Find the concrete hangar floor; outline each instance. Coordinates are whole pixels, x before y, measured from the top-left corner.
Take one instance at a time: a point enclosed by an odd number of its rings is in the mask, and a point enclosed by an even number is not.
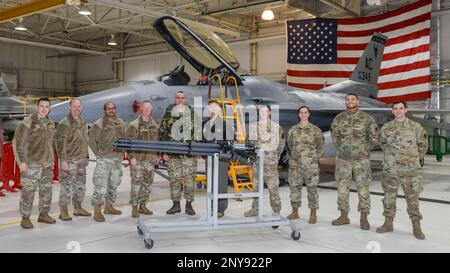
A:
[[[402,198],[397,199],[397,216],[394,223],[395,232],[384,234],[377,234],[374,229],[383,223],[381,196],[382,191],[380,183],[381,173],[381,153],[372,155],[373,179],[371,200],[372,208],[369,218],[371,226],[370,231],[364,231],[359,228],[359,215],[356,210],[358,201],[356,192],[350,194],[350,225],[336,227],[331,225],[331,220],[338,216],[336,198],[335,183],[332,172],[334,166],[326,162],[321,165],[320,202],[317,225],[308,224],[309,210],[307,206],[306,188],[303,189],[301,215],[299,222],[301,237],[298,241],[291,240],[291,229],[287,226],[281,226],[276,230],[269,227],[225,229],[189,232],[164,232],[151,234],[155,244],[152,249],[146,249],[142,240],[136,231],[136,220],[131,217],[131,207],[129,203],[130,177],[128,168],[124,168],[124,176],[118,190],[117,204],[122,211],[122,215],[117,216],[105,215],[107,221],[99,224],[90,217],[74,217],[72,221],[65,222],[58,219],[59,211],[58,203],[60,184],[54,183],[51,215],[57,220],[57,224],[49,225],[36,222],[38,201],[36,197],[32,217],[34,230],[23,230],[20,226],[20,217],[18,211],[20,192],[6,193],[7,197],[0,197],[0,252],[72,252],[75,246],[81,252],[221,252],[227,253],[244,252],[252,253],[263,252],[292,252],[296,253],[319,252],[450,252],[450,219],[449,215],[450,203],[450,158],[445,157],[441,163],[431,156],[427,156],[422,171],[425,191],[420,196],[431,200],[419,202],[423,217],[422,228],[427,237],[423,241],[413,238],[411,224],[406,211],[406,201]],[[172,204],[169,195],[169,184],[165,178],[166,170],[159,170],[161,176],[156,174],[149,206],[155,214],[151,216],[139,216],[164,220],[172,219],[164,213]],[[240,201],[230,200],[229,205],[224,218],[240,218],[251,205],[251,199]],[[90,201],[93,190],[92,177],[96,162],[92,161],[88,167],[87,195],[83,205],[92,212]],[[205,189],[197,189],[194,207],[197,213],[196,217],[205,213]],[[290,212],[289,186],[285,185],[280,188],[283,208],[280,215],[287,216]],[[264,213],[270,213],[268,193],[265,189]],[[175,217],[188,217],[183,210],[181,215],[177,213]],[[199,171],[205,168],[199,163]],[[283,172],[280,177],[287,176]],[[182,205],[184,209],[184,199]]]

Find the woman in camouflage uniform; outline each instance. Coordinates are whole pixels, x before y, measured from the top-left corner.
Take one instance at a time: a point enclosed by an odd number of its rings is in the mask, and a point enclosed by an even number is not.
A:
[[[309,208],[311,209],[309,223],[314,225],[317,221],[316,211],[319,207],[319,198],[317,188],[319,180],[319,159],[323,153],[324,149],[324,137],[322,131],[315,125],[309,122],[310,112],[308,106],[301,106],[298,111],[300,122],[292,127],[289,131],[287,138],[287,144],[290,152],[289,173],[290,196],[292,208],[292,212],[287,218],[291,220],[295,219],[299,219],[299,215],[298,210],[301,205],[301,192],[304,181],[307,187]]]
[[[259,121],[252,123],[249,128],[249,139],[254,142],[258,148],[264,150],[264,182],[269,190],[270,204],[274,213],[279,214],[281,210],[281,200],[279,192],[279,186],[278,163],[280,156],[284,149],[285,143],[284,131],[280,126],[280,125],[271,119],[271,110],[270,106],[266,105],[260,108],[260,117]],[[258,191],[258,161],[253,164],[253,171],[254,191]],[[252,204],[252,208],[244,214],[247,217],[253,217],[257,215],[257,199],[255,198]]]

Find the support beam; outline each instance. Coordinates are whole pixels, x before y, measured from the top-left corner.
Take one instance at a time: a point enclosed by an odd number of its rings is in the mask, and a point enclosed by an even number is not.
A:
[[[316,17],[319,15],[317,11],[317,3],[315,2],[310,1],[292,0],[288,0],[287,2],[288,7],[295,8],[299,9]]]
[[[41,27],[40,35],[44,35],[43,34],[47,26],[50,19],[50,17],[46,17],[45,23],[44,24],[42,28]]]
[[[242,25],[239,25],[224,19],[208,15],[204,15],[206,16],[201,16],[201,19],[204,20],[211,21],[216,23],[220,26],[225,26],[228,28],[239,30],[244,30],[242,31],[251,32],[250,27]],[[201,13],[189,11],[190,10],[180,10],[179,13],[183,13],[190,16],[198,17],[202,14]],[[236,38],[240,38],[238,37],[233,37]]]
[[[446,9],[444,9],[432,11],[432,17],[438,17],[448,15],[450,15],[450,8]]]
[[[133,12],[145,15],[156,18],[159,18],[163,16],[167,16],[170,14],[158,12],[153,10],[143,8],[139,6],[132,5],[112,0],[91,0],[90,2],[101,4],[111,7],[114,7]],[[216,27],[201,23],[195,22],[187,19],[179,18],[184,21],[189,23],[193,22],[211,30],[215,32],[224,34],[229,36],[239,38],[241,33],[217,27]]]
[[[69,51],[87,54],[100,55],[106,55],[106,53],[104,52],[91,50],[75,48],[56,45],[35,42],[16,39],[1,37],[0,38],[0,42],[13,43],[17,44],[21,44],[39,47],[49,48],[58,50]]]
[[[97,27],[100,25],[106,25],[110,24],[124,20],[132,19],[135,18],[144,16],[140,14],[139,14],[137,15],[135,15],[127,17],[115,19],[107,21],[99,22],[98,24],[94,25],[88,25],[77,27],[70,29],[67,30],[68,33],[72,32],[82,30],[89,28]],[[49,35],[50,36],[64,33],[64,31],[55,31],[57,32],[53,32],[45,33],[45,35]],[[86,21],[84,24],[88,24]],[[44,13],[43,13],[45,15],[49,15]]]
[[[184,9],[194,5],[205,4],[209,2],[212,2],[216,0],[200,0],[202,1],[196,0],[198,1],[195,1],[191,3],[180,4],[175,7],[176,9],[177,10]]]
[[[270,7],[273,8],[272,4],[273,5],[280,4],[285,4],[284,1],[276,0],[267,0],[263,1],[260,1],[256,2],[256,1],[235,6],[228,7],[226,8],[213,10],[202,13],[202,15],[213,15],[225,13],[229,13],[233,11],[248,10],[250,9],[248,8],[260,7],[260,6],[264,7],[269,5],[270,3]]]
[[[35,0],[24,4],[4,10],[0,12],[0,23],[6,21],[12,20],[17,18],[31,15],[36,13],[55,8],[60,6],[65,5],[66,0]]]
[[[65,39],[67,38],[62,39],[62,38],[53,37],[45,35],[39,35],[31,32],[31,31],[28,31],[24,32],[20,32],[20,35],[24,35],[29,37],[30,38],[40,39],[40,40],[44,39],[59,42],[72,44],[80,46],[86,46],[81,42],[76,41]],[[11,33],[15,35],[17,35],[17,31],[0,27],[0,31],[6,32],[7,33]],[[102,46],[91,44],[87,47],[94,48],[96,48],[100,50],[102,50],[106,47],[103,45]]]
[[[252,42],[250,45],[250,50],[251,56],[250,60],[251,64],[250,72],[254,75],[256,76],[257,74],[257,53],[258,43],[256,42]],[[256,18],[253,18],[253,26],[251,34],[251,38],[254,39],[257,37],[258,30],[257,27]]]
[[[321,2],[329,6],[342,12],[344,12],[354,17],[358,17],[359,15],[356,13],[338,4],[331,0],[318,0]]]
[[[141,36],[149,39],[162,40],[164,40],[163,39],[157,36],[146,34],[142,34],[138,32],[120,29],[109,27],[105,25],[99,24],[91,24],[91,23],[75,19],[66,17],[61,15],[50,13],[46,13],[44,12],[43,14],[54,17],[62,19],[76,22],[81,24],[85,24],[94,27],[96,27],[109,30],[116,32],[122,32],[126,31],[128,33],[133,34],[137,36]]]

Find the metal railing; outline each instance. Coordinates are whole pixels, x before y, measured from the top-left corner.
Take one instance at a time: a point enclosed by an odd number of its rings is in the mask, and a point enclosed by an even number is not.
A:
[[[427,154],[436,156],[437,161],[442,161],[444,155],[446,155],[450,154],[450,138],[438,135],[429,135],[428,138],[428,149]]]

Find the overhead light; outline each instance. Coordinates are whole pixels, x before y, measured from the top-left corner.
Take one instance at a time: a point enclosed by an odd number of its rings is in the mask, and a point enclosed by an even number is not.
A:
[[[265,10],[264,10],[261,16],[262,19],[265,20],[273,20],[274,18],[274,13],[271,11],[273,10],[267,9]]]
[[[27,29],[23,24],[22,22],[23,20],[22,16],[20,19],[19,17],[19,24],[15,25],[14,29],[20,31],[26,31]]]
[[[108,41],[108,45],[112,46],[116,46],[117,44],[117,43],[114,38],[114,34],[111,34],[111,38],[109,42]]]
[[[15,30],[22,31],[26,31],[27,29],[24,25],[20,23],[21,24],[16,25],[14,28]]]
[[[89,9],[88,10],[86,6],[82,5],[81,6],[78,12],[81,15],[88,16],[92,14],[92,13]]]

